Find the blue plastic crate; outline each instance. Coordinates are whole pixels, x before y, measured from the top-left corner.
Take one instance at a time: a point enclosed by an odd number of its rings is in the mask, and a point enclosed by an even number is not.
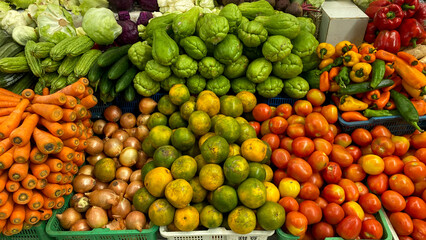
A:
[[[274,98],[260,99],[259,102],[269,104],[267,105],[276,107],[282,104],[287,103],[291,105],[292,105],[299,99],[280,97],[276,97]]]

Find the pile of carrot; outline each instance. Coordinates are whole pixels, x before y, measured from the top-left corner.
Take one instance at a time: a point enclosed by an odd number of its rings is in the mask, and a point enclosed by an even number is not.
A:
[[[0,231],[7,236],[18,234],[21,230],[30,228],[39,221],[49,219],[52,215],[52,209],[60,209],[64,204],[64,196],[73,192],[72,182],[74,175],[85,160],[84,150],[87,145],[87,139],[93,135],[90,109],[97,104],[97,100],[93,93],[93,89],[88,87],[89,81],[85,78],[81,78],[76,82],[53,94],[49,94],[47,89],[43,89],[43,95],[36,95],[33,90],[27,89],[18,95],[0,87]]]

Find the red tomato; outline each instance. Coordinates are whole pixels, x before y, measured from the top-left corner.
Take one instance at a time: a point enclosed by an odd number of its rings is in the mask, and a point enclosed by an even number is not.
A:
[[[259,135],[260,131],[260,123],[255,121],[250,121],[249,124],[255,129],[256,133],[256,135]]]
[[[372,140],[373,139],[371,133],[367,130],[362,128],[358,128],[354,130],[351,135],[353,142],[362,147],[364,147],[370,144],[371,144]]]
[[[309,101],[305,100],[297,100],[294,105],[294,110],[297,115],[305,117],[312,113],[313,109],[312,105]]]
[[[426,202],[426,189],[425,189],[422,194],[423,195],[421,195],[423,200]]]
[[[329,162],[326,168],[321,171],[321,174],[323,178],[325,181],[326,182],[330,184],[331,183],[337,183],[341,180],[342,172],[341,168],[340,168],[339,164],[338,164],[334,162]]]
[[[280,139],[277,134],[270,133],[265,135],[260,139],[268,143],[271,148],[272,152],[273,151],[279,148],[280,143]]]
[[[332,130],[330,130],[325,134],[327,135],[322,136],[323,139],[333,144],[334,142],[334,136],[335,136]]]
[[[364,216],[364,221],[372,219],[376,219],[374,215],[373,214],[365,213]]]
[[[364,219],[364,214],[365,214],[362,208],[357,202],[353,201],[348,201],[343,204],[342,207],[345,213],[345,216],[353,215],[358,217],[362,222]]]
[[[326,95],[321,91],[318,89],[310,89],[307,94],[306,97],[309,102],[314,106],[320,106],[324,103],[326,99]]]
[[[375,175],[371,175],[367,177],[367,185],[371,192],[379,195],[386,191],[388,188],[388,177],[386,174],[382,173],[381,174]]]
[[[315,147],[313,142],[310,138],[304,137],[298,137],[293,140],[292,145],[293,153],[297,156],[302,158],[310,156],[314,150]]]
[[[303,124],[297,123],[295,124],[290,124],[287,129],[286,131],[287,135],[288,136],[293,139],[297,138],[298,137],[304,137],[305,135],[305,128]]]
[[[271,118],[272,118],[276,116],[277,116],[276,113],[276,107],[274,106],[270,106],[272,111]]]
[[[410,178],[405,175],[401,174],[393,174],[389,179],[389,188],[397,192],[403,196],[409,196],[414,193],[415,188],[413,183]]]
[[[298,197],[299,197],[305,200],[315,200],[319,197],[320,193],[320,191],[318,187],[314,184],[310,182],[304,182],[306,183],[302,183],[300,187],[300,191]]]
[[[286,169],[289,161],[290,159],[290,154],[287,150],[283,149],[277,149],[273,151],[271,155],[271,161],[277,168],[282,169]]]
[[[403,210],[408,214],[409,214],[411,218],[421,219],[425,219],[426,217],[426,204],[424,200],[418,197],[413,196],[406,198],[406,208]]]
[[[329,123],[329,127],[333,134],[333,136],[335,136],[341,132],[341,130],[339,126],[340,125],[330,124]]]
[[[383,235],[383,228],[380,222],[375,219],[371,219],[362,222],[362,226],[360,236],[363,239],[381,239],[381,238]]]
[[[410,178],[414,182],[426,181],[426,165],[422,162],[409,162],[404,165],[404,174]]]
[[[299,204],[299,212],[306,216],[308,220],[308,225],[314,224],[320,222],[322,217],[322,211],[320,207],[313,201],[309,200],[305,200]]]
[[[349,145],[351,146],[346,147],[346,149],[348,152],[353,158],[354,162],[357,162],[362,155],[361,149],[358,147],[354,145]]]
[[[323,106],[321,110],[321,114],[324,116],[328,123],[332,124],[336,122],[337,122],[338,118],[338,110],[336,106],[332,104],[325,106]]]
[[[371,146],[373,153],[381,157],[391,156],[394,153],[395,149],[395,145],[389,137],[378,137],[373,140]]]
[[[365,212],[368,213],[373,214],[377,212],[381,209],[381,202],[378,197],[375,194],[369,193],[359,197],[359,203]]]
[[[403,196],[397,192],[392,190],[386,190],[381,196],[381,200],[383,207],[387,210],[391,212],[399,212],[404,210],[406,206],[406,204],[405,200]]]
[[[411,144],[415,149],[426,148],[426,133],[424,132],[420,134],[418,134],[411,136]]]
[[[325,168],[328,164],[329,163],[329,159],[327,155],[324,152],[320,151],[315,151],[310,155],[308,159],[308,163],[310,164],[314,172],[318,172]]]
[[[401,173],[404,167],[404,164],[401,159],[397,156],[390,156],[383,158],[383,159],[385,166],[384,173],[386,173],[388,175],[392,175],[397,173]]]
[[[421,197],[421,196],[423,192],[426,188],[426,181],[423,181],[415,183],[414,182],[415,190],[413,195]]]
[[[345,200],[345,193],[343,188],[336,184],[328,184],[330,185],[325,186],[323,190],[322,191],[322,197],[330,203],[333,202],[338,204],[342,204]]]
[[[320,222],[318,223],[313,225],[312,228],[312,233],[314,237],[315,240],[322,240],[328,237],[333,237],[334,235],[334,231],[333,226],[328,223],[324,222]]]
[[[315,146],[315,150],[317,151],[321,151],[328,155],[331,153],[332,149],[332,144],[326,140],[322,138],[315,138],[313,141]]]
[[[335,144],[334,143],[332,151],[330,155],[330,160],[335,162],[339,164],[341,168],[342,167],[346,167],[350,166],[353,162],[353,158],[351,154],[342,146]]]
[[[369,190],[366,185],[365,185],[361,182],[355,182],[356,187],[357,186],[359,193],[360,196],[362,196],[370,192],[369,191]]]
[[[323,198],[322,197],[318,197],[315,201],[318,206],[322,209],[324,209],[328,204],[328,202]]]
[[[338,224],[345,216],[345,214],[343,208],[339,205],[335,203],[329,203],[323,210],[323,212],[324,218],[326,222],[332,225]]]
[[[408,139],[406,137],[402,136],[392,136],[391,139],[393,142],[395,146],[395,150],[394,155],[398,156],[402,156],[403,155],[407,152],[410,147],[410,143]]]
[[[426,222],[418,219],[414,219],[413,222],[413,231],[411,235],[412,236],[414,240],[422,240],[426,239]]]
[[[320,106],[314,106],[313,108],[313,112],[316,112],[321,113],[322,107]]]
[[[264,103],[259,103],[261,104],[258,104],[253,108],[252,113],[253,116],[256,121],[262,122],[266,120],[271,118],[272,114],[272,110],[270,106]]]
[[[280,182],[282,179],[287,177],[287,173],[283,170],[281,169],[277,169],[276,171],[275,169],[273,176],[273,180],[274,184],[278,187]]]
[[[352,139],[350,135],[346,133],[340,133],[336,135],[334,140],[335,144],[337,144],[344,147],[345,148],[349,146],[352,142]]]
[[[410,235],[413,231],[413,222],[409,215],[405,213],[401,212],[395,212],[390,214],[389,219],[395,231],[398,235]]]
[[[286,128],[288,127],[288,123],[287,123],[286,119],[280,116],[278,116],[270,119],[269,123],[269,127],[272,133],[277,134],[281,134],[285,133]]]
[[[421,148],[417,150],[416,151],[414,156],[418,158],[419,160],[425,164],[426,164],[426,148]]]
[[[292,234],[296,236],[300,236],[304,235],[307,230],[308,225],[308,221],[306,217],[302,213],[294,211],[292,211],[286,215],[286,218],[285,225],[288,231]]]
[[[269,123],[270,119],[265,120],[264,123],[263,121],[261,125],[260,132],[261,136],[263,136],[269,133],[271,133],[269,126]]]
[[[398,236],[399,240],[413,240],[413,238],[409,236]]]
[[[297,202],[295,198],[289,197],[288,196],[280,199],[278,203],[284,208],[286,213],[288,213],[292,211],[298,211],[299,209],[299,203]]]
[[[315,137],[322,137],[326,135],[329,131],[330,130],[328,121],[324,118],[324,116],[319,113],[311,113],[306,117],[305,122],[305,127],[306,133],[308,136]]]
[[[362,222],[357,216],[351,215],[346,217],[337,225],[336,229],[336,233],[340,236],[345,239],[354,239],[360,234],[362,226]]]
[[[287,121],[289,125],[299,123],[304,125],[305,123],[305,117],[304,117],[297,115],[291,115],[287,120]]]
[[[292,145],[293,139],[289,137],[283,137],[281,140],[280,144],[280,148],[287,150],[290,153],[294,152],[292,150]]]
[[[321,176],[318,172],[316,172],[312,174],[310,178],[309,178],[307,182],[313,183],[315,185],[319,188],[321,188],[324,183],[324,182]]]
[[[293,109],[291,105],[287,103],[286,103],[279,105],[276,109],[276,115],[279,116],[284,117],[286,119],[292,115],[292,111]]]
[[[373,138],[374,139],[380,137],[386,137],[391,138],[392,134],[391,133],[386,127],[382,125],[377,125],[379,126],[375,126],[370,132]]]
[[[357,187],[353,181],[348,179],[341,179],[338,184],[338,185],[342,187],[345,193],[345,201],[357,201],[359,197],[359,192]]]
[[[371,144],[366,146],[361,148],[362,154],[363,155],[373,154],[372,147],[371,149]]]
[[[294,158],[289,161],[287,168],[287,172],[288,176],[293,178],[297,180],[299,182],[306,182],[312,174],[312,169],[310,165],[304,160],[300,158]]]
[[[351,180],[354,182],[359,182],[363,180],[366,176],[366,174],[362,168],[359,164],[351,164],[351,165],[344,169],[343,170],[343,177]]]

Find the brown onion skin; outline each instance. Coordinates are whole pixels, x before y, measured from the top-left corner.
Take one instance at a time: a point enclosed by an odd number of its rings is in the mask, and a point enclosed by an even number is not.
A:
[[[80,198],[81,198],[86,196],[82,193],[75,193],[70,200],[70,207],[73,208],[76,203],[77,203]]]
[[[109,209],[113,206],[118,204],[120,199],[120,196],[116,194],[113,190],[109,189],[104,189],[100,190],[96,190],[92,192],[86,193],[85,194],[89,199],[89,201],[91,205],[100,207],[104,209]]]
[[[121,129],[116,130],[112,135],[111,138],[115,138],[119,140],[120,142],[124,142],[126,140],[130,137],[129,133],[128,133],[125,131]]]
[[[56,217],[57,217],[59,221],[61,226],[65,229],[70,229],[71,226],[76,222],[81,219],[82,219],[82,215],[73,208],[68,208],[61,214],[57,214]]]
[[[116,171],[116,179],[122,180],[126,182],[128,182],[132,174],[133,170],[131,168],[122,166],[124,167],[119,167]]]
[[[130,182],[136,181],[140,180],[138,181],[142,180],[141,177],[142,176],[141,173],[141,169],[137,169],[139,170],[135,170],[131,175],[130,178]]]
[[[135,194],[137,190],[144,187],[143,182],[139,180],[137,180],[132,182],[128,185],[126,192],[124,196],[124,197],[130,200],[132,200],[134,195]]]
[[[140,141],[142,142],[145,138],[147,138],[149,134],[149,130],[147,126],[145,125],[142,125],[138,126],[135,133],[135,137]]]
[[[107,228],[111,230],[122,230],[126,229],[125,223],[124,219],[114,219],[114,220],[105,225],[103,228]]]
[[[93,174],[94,166],[90,165],[86,165],[82,166],[79,170],[77,174],[80,175],[80,174],[90,176],[94,177],[93,176]]]
[[[146,219],[145,215],[141,212],[137,211],[133,211],[129,213],[126,218],[126,228],[129,229],[134,229],[140,231],[142,231],[146,223]]]
[[[128,148],[123,149],[119,157],[119,161],[122,166],[131,167],[136,164],[138,157],[138,151],[134,148],[130,147],[126,147]]]
[[[86,219],[80,219],[71,226],[70,231],[90,231],[91,229],[91,228],[88,224]]]
[[[92,191],[105,189],[108,188],[108,183],[104,183],[104,182],[97,181],[93,189],[92,190]]]
[[[86,159],[89,164],[93,166],[99,161],[102,160],[102,159],[107,157],[103,152],[96,155],[90,156],[89,155]]]
[[[87,140],[87,146],[85,150],[85,152],[91,155],[96,155],[104,151],[104,145],[103,140],[96,136],[93,136],[88,139]]]
[[[117,123],[113,122],[108,122],[105,126],[103,131],[106,138],[112,137],[111,136],[115,131],[119,129],[119,127]]]
[[[122,180],[115,179],[109,184],[108,189],[109,189],[113,190],[116,194],[122,197],[125,193],[126,190],[128,186],[128,183]]]
[[[104,147],[105,151],[104,152],[107,156],[111,157],[115,157],[119,156],[119,155],[123,149],[123,143],[119,140],[115,138],[110,138],[112,139],[109,139],[105,142]]]
[[[148,155],[144,152],[141,150],[139,150],[138,153],[138,157],[137,161],[135,165],[137,169],[141,169],[147,162],[148,160]]]
[[[98,135],[102,135],[103,134],[103,130],[107,122],[106,121],[102,119],[99,119],[95,121],[92,128],[94,133]]]
[[[120,126],[123,128],[133,128],[136,124],[136,118],[134,114],[130,113],[125,113],[121,116],[120,121]]]
[[[122,129],[128,133],[130,137],[134,137],[136,132],[136,128],[134,127],[135,128],[125,129],[124,128]]]
[[[120,119],[122,115],[122,112],[120,108],[114,105],[107,107],[104,112],[104,116],[107,121],[112,122],[118,122]]]
[[[93,177],[85,175],[77,175],[73,180],[73,185],[72,183],[75,192],[82,193],[86,193],[93,189],[96,184],[96,180]]]
[[[95,206],[94,206],[90,208],[89,208],[85,215],[88,225],[92,228],[100,228],[104,226],[108,223],[108,219],[107,212],[103,209],[99,207]]]
[[[124,148],[129,147],[135,148],[136,150],[140,150],[141,148],[141,144],[139,140],[137,138],[133,137],[131,137],[127,138],[123,143],[123,146]]]
[[[137,118],[136,125],[137,123],[137,126],[143,125],[147,125],[150,115],[148,114],[140,114]]]
[[[86,212],[91,205],[90,206],[89,199],[85,196],[81,198],[75,203],[75,205],[73,207],[76,211],[82,213],[82,212]]]
[[[112,206],[111,211],[113,218],[120,218],[124,219],[130,213],[131,209],[131,204],[129,200],[125,198],[121,198],[123,199],[117,204],[118,205]]]
[[[151,98],[142,98],[140,102],[139,103],[139,109],[142,114],[151,114],[154,110],[157,105],[157,102]]]

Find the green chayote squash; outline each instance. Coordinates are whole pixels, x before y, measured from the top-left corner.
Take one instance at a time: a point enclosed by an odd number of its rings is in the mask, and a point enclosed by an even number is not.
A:
[[[227,78],[232,79],[240,77],[245,75],[249,62],[249,60],[246,56],[242,55],[236,61],[230,64],[225,66],[224,73],[223,73]]]
[[[225,17],[221,16],[211,13],[207,13],[198,21],[197,26],[198,35],[203,41],[208,42],[213,44],[217,44],[225,38],[228,33],[229,30],[229,26],[228,21]]]
[[[134,87],[138,93],[139,94],[146,97],[152,96],[160,90],[160,83],[155,81],[149,77],[147,73],[144,70],[143,72],[139,72],[135,77],[133,81],[134,85]]]
[[[174,34],[180,38],[184,38],[193,35],[195,32],[199,15],[200,15],[201,9],[200,7],[194,7],[189,10],[175,17],[172,24],[172,27]]]
[[[202,91],[203,91],[206,86],[206,79],[200,75],[198,74],[197,74],[187,79],[186,85],[188,88],[191,94],[198,94]]]
[[[297,17],[298,23],[299,21],[300,29],[308,32],[312,34],[315,34],[316,30],[316,27],[312,19],[307,17]]]
[[[217,77],[209,80],[207,82],[206,89],[211,91],[215,93],[217,96],[221,96],[226,95],[231,87],[230,81],[229,81],[225,76],[221,75]]]
[[[294,54],[290,54],[290,55],[280,61],[274,63],[273,66],[273,74],[278,77],[283,79],[292,78],[297,76],[301,73],[303,69],[302,60],[298,56]]]
[[[280,35],[274,35],[276,36],[272,36],[268,37],[267,41],[263,44],[262,49],[263,56],[268,60],[272,62],[276,62],[281,60],[288,56],[291,52],[291,50],[293,47],[291,43],[290,39]]]
[[[154,30],[157,29],[162,29],[166,31],[168,31],[172,29],[172,27],[171,27],[174,20],[179,14],[180,13],[169,13],[171,14],[167,14],[154,18],[152,18],[149,22],[145,30],[149,38],[152,38],[154,34]]]
[[[177,60],[171,67],[172,70],[175,75],[180,78],[187,78],[192,76],[197,72],[198,66],[197,62],[186,54],[179,55],[179,56]]]
[[[258,47],[244,47],[243,51],[243,55],[247,56],[247,58],[251,61],[255,60],[255,59],[263,57],[262,50],[260,46]]]
[[[248,21],[250,22],[245,22],[240,25],[237,31],[238,33],[238,38],[242,41],[245,46],[250,47],[256,47],[262,44],[266,40],[268,36],[268,32],[264,27],[263,25],[257,22],[253,21]]]
[[[161,86],[162,89],[168,92],[171,88],[172,87],[176,84],[185,84],[185,79],[183,78],[179,78],[173,74],[171,75],[163,81],[160,82]]]
[[[305,97],[306,95],[309,90],[309,84],[306,80],[301,77],[296,77],[284,81],[284,86],[283,90],[286,95],[292,98],[296,98],[299,99]]]
[[[214,56],[220,63],[225,64],[230,64],[235,61],[242,55],[243,49],[243,45],[240,41],[236,36],[232,34],[228,34],[214,49]]]
[[[179,55],[179,48],[175,41],[171,38],[168,35],[165,30],[157,29],[154,32],[152,48],[152,55],[154,59],[155,60],[160,64],[167,66],[172,65],[175,61],[176,63],[177,58]]]
[[[319,44],[318,40],[310,33],[306,31],[300,31],[299,35],[296,38],[292,39],[293,49],[292,48],[292,53],[297,55],[300,57],[304,57],[310,55],[315,52],[316,49]]]
[[[264,0],[259,0],[261,1],[251,2],[244,2],[238,5],[239,10],[240,10],[243,16],[251,20],[255,19],[258,16],[266,16],[275,14],[275,10],[274,9],[270,4],[270,3]]]
[[[151,60],[147,62],[145,67],[145,71],[148,75],[150,77],[155,81],[159,81],[158,82],[162,81],[167,78],[171,75],[171,70],[169,66],[165,66],[158,63],[155,60]]]
[[[311,89],[314,88],[319,89],[320,75],[322,74],[321,70],[317,69],[315,69],[305,72],[302,73],[301,76],[303,78],[308,82]]]
[[[268,31],[269,35],[281,35],[286,37],[290,39],[294,39],[298,35],[300,31],[300,26],[298,21],[296,17],[290,14],[285,13],[281,12],[276,13],[276,14],[268,16],[260,16],[256,17],[254,21],[261,23],[265,28]]]
[[[253,93],[257,92],[256,91],[256,84],[251,81],[246,77],[242,77],[235,79],[231,80],[231,86],[234,93],[236,94],[242,91],[247,91]]]
[[[148,61],[152,59],[152,47],[148,45],[149,44],[146,41],[142,42],[138,42],[134,44],[130,47],[128,51],[128,55],[129,59],[132,63],[134,65],[140,70],[144,70],[145,66],[146,65]]]
[[[229,26],[229,33],[235,33],[238,27],[241,23],[242,19],[242,14],[237,5],[232,3],[230,4],[228,4],[222,8],[222,9],[219,13],[219,15],[224,17],[228,20]]]
[[[321,61],[321,60],[316,53],[317,52],[312,53],[312,54],[301,58],[303,66],[303,72],[309,71],[317,68]]]
[[[185,50],[186,54],[193,58],[193,59],[200,60],[207,55],[207,48],[205,43],[197,36],[192,36],[184,38],[180,42],[180,46]]]
[[[224,70],[224,66],[214,58],[212,57],[204,57],[198,64],[198,70],[201,75],[202,76],[209,79],[217,77],[222,74]]]
[[[255,83],[260,83],[266,80],[272,71],[272,63],[267,60],[264,58],[258,58],[250,63],[247,69],[246,76],[249,80]]]
[[[280,94],[284,86],[283,81],[280,79],[276,77],[272,76],[269,76],[264,82],[257,84],[256,89],[259,95],[260,95],[266,98],[271,98],[275,97]]]

